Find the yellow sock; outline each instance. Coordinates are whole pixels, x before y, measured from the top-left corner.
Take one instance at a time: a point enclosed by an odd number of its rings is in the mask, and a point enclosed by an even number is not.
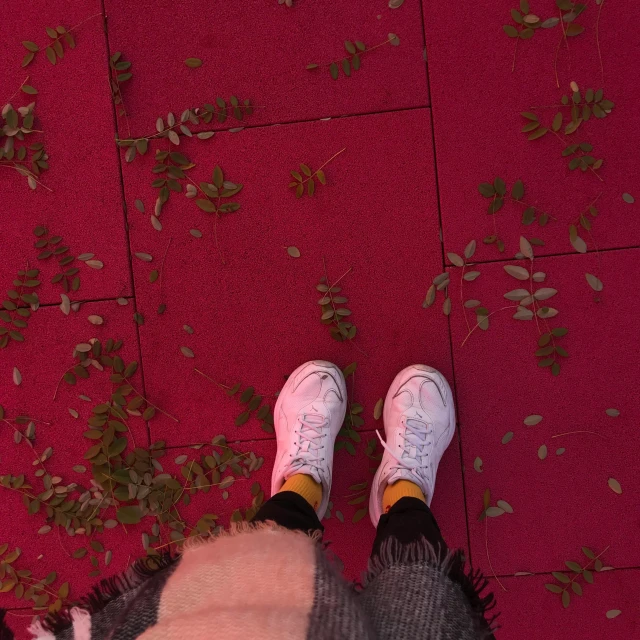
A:
[[[387,513],[394,504],[403,497],[412,497],[417,498],[426,503],[426,498],[418,485],[408,480],[399,480],[394,483],[386,486],[383,495],[383,513]]]
[[[316,511],[322,499],[322,485],[316,482],[313,477],[303,474],[296,474],[286,480],[280,491],[292,491],[302,496]]]

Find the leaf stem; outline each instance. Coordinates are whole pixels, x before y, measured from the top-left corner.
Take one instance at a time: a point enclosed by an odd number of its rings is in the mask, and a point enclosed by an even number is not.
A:
[[[466,322],[468,332],[472,331],[470,325],[468,318],[466,314],[466,309],[464,305],[463,289],[464,275],[467,264],[466,265],[466,258],[463,263],[461,274],[460,285],[460,300],[462,308],[462,312]]]
[[[481,322],[487,319],[495,314],[508,309],[518,308],[519,305],[509,305],[492,312],[488,315],[482,317],[483,319],[475,325],[467,335],[464,340],[460,346],[461,349],[465,344],[474,331],[480,326]]]
[[[6,104],[10,103],[10,102],[20,91],[29,79],[30,76],[28,75],[17,90],[16,91],[5,103]]]
[[[11,169],[15,170],[22,175],[28,174],[28,176],[32,178],[35,182],[50,192],[54,191],[39,181],[37,179],[33,173],[27,169],[23,167],[17,165],[16,161],[12,161],[11,160],[12,164],[8,164],[0,163],[0,166]]]
[[[550,437],[555,438],[556,438],[569,435],[578,434],[584,433],[594,435],[606,440],[606,438],[600,434],[595,432],[583,430],[579,430],[575,431],[567,432],[559,434],[557,434]]]
[[[492,573],[494,577],[497,581],[503,591],[507,592],[508,591],[497,576],[490,559],[488,544],[488,518],[485,518],[485,546],[487,559]]]
[[[314,172],[308,177],[305,180],[301,181],[301,184],[304,184],[314,177],[314,176],[334,159],[346,150],[346,147],[334,154],[331,158],[324,163]]]
[[[592,559],[582,568],[580,572],[574,572],[575,574],[562,590],[563,592],[567,590],[571,585],[587,568],[604,554],[610,547],[609,544],[602,552]]]
[[[565,143],[557,132],[552,129],[549,130],[557,137],[557,138],[562,146],[564,147]],[[591,170],[594,175],[602,182],[604,182],[604,181],[596,171],[589,165],[588,166],[589,170]],[[582,155],[577,157],[582,157],[586,154],[584,154],[581,149],[580,151]],[[576,151],[572,153],[576,154],[577,150]],[[566,138],[566,133],[565,136]]]
[[[145,402],[171,419],[175,422],[178,423],[181,421],[152,403],[132,385],[131,381],[123,375],[123,379],[131,386],[133,391],[139,396],[142,397]]]
[[[598,11],[595,28],[595,36],[600,67],[601,75],[601,84],[604,85],[604,74],[603,61],[601,53],[599,37],[599,24],[602,8],[604,4],[605,0],[601,0]]]

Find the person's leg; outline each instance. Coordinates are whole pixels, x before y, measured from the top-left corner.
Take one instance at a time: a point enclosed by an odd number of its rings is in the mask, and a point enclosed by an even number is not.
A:
[[[344,377],[338,367],[325,361],[311,361],[300,366],[289,377],[279,396],[274,409],[274,424],[277,441],[277,451],[272,477],[271,497],[260,509],[253,521],[262,522],[269,520],[289,529],[308,531],[323,530],[320,520],[326,511],[331,487],[333,452],[335,440],[344,419],[347,401]]]
[[[415,638],[441,638],[445,640],[490,638],[493,618],[487,619],[487,613],[493,605],[493,595],[480,596],[488,581],[479,573],[466,573],[462,551],[450,553],[429,507],[434,491],[437,467],[454,434],[455,418],[452,393],[444,377],[433,368],[421,364],[404,369],[395,379],[386,397],[384,408],[384,423],[386,435],[383,458],[374,478],[370,499],[370,514],[377,531],[362,599],[363,605],[380,640],[407,640]]]
[[[406,545],[425,540],[432,546],[437,556],[441,560],[445,558],[448,552],[448,548],[443,538],[437,523],[431,511],[424,500],[416,497],[405,496],[398,500],[380,517],[371,555],[374,557],[378,556],[385,541],[395,538],[399,543]]]

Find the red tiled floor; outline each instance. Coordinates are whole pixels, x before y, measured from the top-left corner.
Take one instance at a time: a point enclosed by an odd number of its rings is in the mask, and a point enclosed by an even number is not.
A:
[[[564,640],[569,637],[584,640],[601,640],[605,638],[635,638],[640,631],[638,612],[637,585],[640,576],[637,570],[627,570],[609,571],[594,575],[594,584],[590,585],[579,579],[584,588],[582,597],[573,596],[568,609],[563,609],[558,595],[552,594],[543,587],[546,582],[555,582],[549,574],[524,577],[501,579],[508,592],[503,592],[492,579],[490,586],[496,595],[498,604],[497,610],[501,612],[497,622],[500,626],[495,638],[502,640],[525,637],[529,640]],[[616,617],[608,620],[606,613],[615,610],[622,612]]]
[[[265,437],[256,421],[237,429],[232,423],[241,411],[239,403],[192,370],[197,367],[222,384],[243,383],[270,397],[281,388],[286,375],[301,363],[314,358],[328,359],[343,367],[356,360],[356,397],[365,407],[366,428],[370,428],[372,409],[399,369],[419,359],[450,373],[445,317],[426,314],[420,306],[425,292],[424,274],[439,269],[438,224],[432,154],[428,146],[420,145],[408,156],[405,149],[431,137],[427,109],[399,113],[249,130],[185,144],[183,150],[195,163],[193,180],[209,180],[215,162],[221,165],[229,179],[245,184],[236,198],[242,208],[220,220],[218,228],[220,246],[228,264],[223,265],[215,250],[210,219],[182,194],[173,194],[160,217],[165,228],[158,234],[151,226],[148,213],[143,215],[130,204],[140,197],[151,210],[155,199],[149,157],[124,168],[132,251],[152,254],[152,263],[133,258],[137,300],[146,322],[140,329],[146,383],[180,419],[180,426],[163,417],[152,426],[153,435],[185,444],[202,440],[212,426],[232,437]],[[359,333],[351,345],[335,342],[321,323],[316,286],[323,274],[323,255],[333,282],[351,266],[354,270],[341,283]],[[288,188],[289,172],[305,161],[315,168],[344,146],[347,150],[326,167],[327,186],[320,185],[315,195],[298,200]],[[161,296],[159,282],[149,283],[150,270],[157,269],[168,246]],[[297,260],[288,256],[285,247],[295,244],[303,256]],[[192,347],[196,359],[184,358],[180,346]],[[392,194],[380,189],[381,176],[394,187]],[[189,235],[189,228],[199,228],[204,235],[199,240]],[[156,312],[161,301],[167,304],[166,312],[159,317]],[[193,336],[182,330],[185,323],[193,327]]]
[[[76,47],[54,66],[47,61],[43,50],[25,70],[19,66],[26,52],[20,41],[34,41],[42,48],[49,39],[44,28],[62,25],[69,28],[100,12],[100,2],[92,0],[53,3],[37,0],[21,8],[19,25],[13,20],[4,20],[0,26],[0,39],[3,43],[3,54],[0,60],[0,83],[4,87],[2,106],[15,91],[19,94],[10,100],[15,109],[35,100],[35,128],[43,130],[42,134],[34,133],[27,143],[43,142],[49,155],[49,170],[43,172],[41,180],[52,192],[40,186],[32,192],[24,178],[11,169],[3,169],[0,178],[3,206],[3,223],[0,231],[2,287],[8,287],[18,271],[28,262],[32,268],[41,267],[42,284],[37,291],[41,302],[60,302],[61,285],[49,283],[56,271],[53,257],[45,261],[38,261],[32,231],[38,225],[47,225],[52,235],[62,236],[72,255],[92,253],[105,264],[99,271],[80,263],[81,288],[69,297],[78,300],[101,299],[131,294],[117,151],[113,141],[113,119],[109,86],[105,78],[107,52],[100,15],[89,20],[75,31]],[[38,95],[30,96],[18,91],[28,74],[28,83],[37,89]]]
[[[73,363],[72,353],[76,345],[95,337],[105,342],[110,336],[124,341],[119,353],[126,362],[139,359],[135,325],[132,319],[132,305],[120,306],[114,302],[86,303],[77,313],[65,317],[57,307],[42,307],[33,315],[24,344],[10,344],[4,353],[0,365],[3,394],[1,402],[5,420],[0,431],[0,473],[17,476],[24,473],[38,495],[43,491],[41,480],[34,477],[33,457],[25,439],[19,444],[14,444],[14,427],[24,431],[24,427],[12,422],[17,416],[26,415],[37,420],[34,449],[40,455],[50,446],[54,453],[46,463],[48,474],[61,476],[63,484],[76,482],[89,487],[90,474],[79,474],[71,470],[72,465],[87,464],[83,457],[91,442],[82,437],[91,408],[108,397],[112,387],[106,374],[93,369],[88,379],[78,381],[74,387],[62,382],[53,402],[55,388],[62,375]],[[29,516],[20,495],[3,490],[3,516],[0,528],[0,544],[5,542],[20,547],[24,553],[18,567],[31,569],[36,577],[42,577],[55,568],[61,581],[69,580],[72,585],[72,597],[79,597],[96,581],[87,577],[91,568],[88,559],[69,561],[68,554],[87,540],[81,536],[71,538],[63,531],[58,535],[55,530],[41,537],[35,533],[45,524],[43,515]],[[136,555],[139,536],[116,529],[98,537],[113,551],[113,560],[104,576],[121,572]],[[129,424],[138,445],[147,446],[147,431],[143,420],[131,418]],[[98,314],[104,318],[103,326],[94,326],[85,319],[92,314]],[[0,606],[16,606],[16,600],[4,593],[0,595]],[[14,366],[21,372],[22,382],[18,387],[11,382]],[[132,383],[142,386],[140,373],[136,373]],[[80,414],[77,419],[70,415],[70,408]],[[92,402],[81,399],[79,395],[88,396]]]
[[[595,24],[599,10],[595,3],[587,8],[578,22],[585,26],[585,33],[570,39],[571,71],[563,48],[558,67],[560,88],[556,87],[553,68],[555,48],[560,38],[559,28],[539,30],[533,38],[519,43],[515,73],[511,72],[514,43],[502,30],[502,24],[512,24],[509,12],[518,2],[485,0],[474,4],[474,11],[460,11],[459,5],[423,2],[431,96],[433,111],[441,209],[446,251],[456,251],[471,235],[480,239],[493,233],[493,220],[486,213],[488,201],[478,193],[478,184],[501,176],[510,187],[519,178],[525,183],[525,200],[559,219],[540,229],[536,223],[527,228],[520,224],[523,207],[510,202],[495,216],[498,232],[505,240],[506,252],[500,255],[496,246],[479,245],[477,260],[508,259],[516,253],[521,232],[540,237],[547,244],[540,254],[572,253],[567,227],[602,192],[597,204],[601,216],[593,224],[592,237],[599,248],[619,248],[640,245],[640,218],[637,207],[622,202],[622,193],[632,191],[637,184],[634,152],[640,120],[636,106],[640,74],[636,60],[640,54],[640,44],[634,27],[640,17],[640,4],[601,4],[600,39],[604,68],[604,82],[601,78],[595,42]],[[601,171],[603,183],[590,172],[568,171],[568,159],[561,157],[562,144],[551,135],[530,142],[520,130],[527,121],[520,114],[533,106],[557,104],[574,80],[581,89],[605,87],[605,97],[616,103],[613,111],[605,120],[590,119],[575,134],[577,142],[591,142],[596,158],[605,158]],[[531,3],[531,9],[545,18],[558,13],[554,2]],[[557,110],[547,109],[546,114],[548,126]],[[455,35],[464,33],[464,42]]]
[[[638,632],[637,480],[634,474],[639,412],[633,389],[640,371],[634,347],[640,330],[634,284],[640,277],[639,205],[622,201],[622,192],[635,194],[640,40],[635,35],[640,9],[633,3],[589,3],[580,21],[586,32],[570,40],[571,66],[562,48],[557,71],[562,90],[573,80],[582,88],[602,86],[616,107],[604,121],[591,119],[577,133],[604,159],[601,178],[569,172],[553,137],[527,142],[520,111],[559,100],[552,64],[560,30],[542,30],[518,46],[515,73],[511,73],[514,42],[500,30],[515,3],[482,1],[463,11],[458,5],[409,2],[394,10],[383,0],[362,3],[295,0],[291,10],[273,0],[218,5],[104,2],[108,31],[105,38],[98,1],[46,3],[36,0],[0,25],[4,46],[0,74],[7,100],[27,77],[36,90],[36,122],[51,159],[41,180],[54,191],[32,190],[8,170],[2,170],[1,261],[4,288],[26,264],[41,268],[40,307],[24,331],[25,340],[0,351],[0,402],[10,419],[23,412],[51,424],[38,424],[35,446],[55,448],[47,467],[70,483],[87,447],[83,434],[90,407],[79,395],[102,399],[111,389],[103,373],[52,395],[76,344],[92,337],[124,339],[123,355],[141,361],[135,382],[154,404],[177,417],[130,421],[138,445],[162,438],[172,447],[161,464],[174,473],[176,455],[200,456],[187,446],[223,433],[266,459],[256,478],[268,496],[275,441],[253,420],[236,428],[239,401],[193,371],[195,365],[220,384],[252,385],[272,406],[287,374],[307,359],[324,358],[343,366],[358,362],[351,399],[364,404],[362,440],[374,437],[373,407],[400,368],[417,361],[433,364],[456,385],[460,433],[440,464],[433,509],[449,546],[465,548],[476,567],[501,577],[506,593],[491,578],[501,613],[498,639],[631,638]],[[152,135],[156,117],[234,94],[257,105],[243,132],[219,132],[209,141],[181,139],[179,149],[197,164],[188,172],[196,183],[210,178],[214,165],[221,164],[227,179],[245,184],[236,199],[242,208],[219,221],[220,262],[208,217],[181,194],[173,194],[161,213],[162,231],[153,230],[149,219],[157,193],[151,186],[152,153],[120,168],[108,79],[108,48],[132,61],[133,78],[122,87],[133,134]],[[432,277],[442,270],[443,248],[460,254],[471,237],[478,240],[479,279],[464,283],[463,299],[479,299],[491,312],[506,305],[502,293],[521,286],[496,261],[515,254],[521,233],[545,240],[535,265],[560,292],[548,302],[561,311],[549,324],[570,329],[561,342],[570,352],[558,379],[535,366],[536,324],[511,320],[505,311],[494,314],[488,333],[477,330],[461,348],[467,331],[460,303],[460,270],[452,268],[450,319],[441,314],[442,293],[432,310],[420,306]],[[82,540],[53,532],[39,537],[42,516],[29,517],[17,493],[2,491],[0,542],[22,547],[19,565],[41,576],[55,568],[77,597],[90,587],[89,562],[67,559]],[[354,524],[349,487],[372,476],[361,444],[355,458],[340,450],[335,458],[332,517],[325,522],[330,551],[341,557],[348,578],[361,576],[375,534],[367,516]],[[57,307],[61,296],[50,261],[38,263],[31,230],[41,223],[63,237],[73,253],[92,252],[105,263],[102,271],[81,267],[82,286],[71,298],[94,301],[65,317]],[[494,218],[507,247],[504,255],[479,241],[494,230],[477,184],[497,177],[526,183],[526,199],[559,218],[544,228],[521,226],[518,205],[511,203]],[[549,576],[511,577],[517,571],[549,572],[576,558],[582,545],[605,551],[604,563],[617,569],[600,575],[566,611],[543,586]],[[324,255],[331,280],[353,267],[342,283],[359,333],[352,344],[337,344],[319,322],[318,291]],[[326,70],[309,72],[304,65],[341,57],[345,39],[381,43],[390,31],[400,35],[400,47],[384,46],[364,56],[360,71],[334,82]],[[46,41],[45,26],[73,26],[88,18],[75,32],[77,44],[54,68],[43,57],[22,70],[23,40]],[[189,521],[214,510],[226,525],[234,508],[249,506],[251,481],[236,481],[224,502],[218,489],[196,497],[182,512]],[[100,537],[114,558],[104,575],[116,574],[141,554],[141,526],[111,529]],[[32,472],[30,452],[5,422],[0,434],[0,473]],[[344,147],[345,151],[326,167],[327,185],[298,201],[286,184],[301,161],[315,169]],[[568,225],[596,198],[600,214],[586,238],[590,253],[578,257],[568,242]],[[477,522],[484,489],[511,504],[515,513]],[[586,284],[585,272],[601,277],[605,289],[597,295]],[[531,8],[545,17],[557,12],[552,0]],[[191,56],[203,59],[202,68],[189,70],[182,61]],[[602,78],[594,33],[599,14]],[[0,593],[0,606],[16,607],[21,602]],[[544,416],[535,427],[521,424],[531,413]],[[609,477],[621,482],[621,496],[606,486]],[[89,313],[105,317],[102,327],[87,323]],[[14,365],[24,377],[20,387],[11,383]],[[163,265],[163,277],[153,284],[148,275]],[[10,100],[17,107],[31,98],[20,93]],[[423,53],[425,34],[429,60],[429,85]],[[287,246],[299,247],[300,259],[288,257]],[[10,618],[11,627],[25,627],[28,619]],[[191,347],[196,358],[184,358],[179,347]],[[623,612],[611,621],[604,614],[613,608]],[[547,459],[537,457],[542,443],[549,447]],[[483,473],[473,470],[476,456],[483,460]],[[131,298],[127,307],[114,302],[119,295]],[[606,408],[618,408],[620,417],[607,417]],[[144,215],[133,204],[138,197],[146,207]],[[134,253],[153,255],[149,264]],[[145,317],[137,328],[134,310]],[[510,430],[514,440],[500,444]]]
[[[427,105],[426,69],[423,56],[424,40],[420,22],[420,6],[416,3],[407,4],[402,11],[392,11],[383,3],[373,1],[336,3],[324,0],[289,9],[276,3],[257,0],[232,4],[219,4],[211,11],[194,1],[182,4],[179,11],[169,3],[145,2],[131,3],[109,0],[105,4],[108,20],[111,52],[122,51],[125,59],[131,60],[134,79],[124,87],[123,92],[133,135],[153,134],[156,119],[171,110],[178,114],[186,108],[214,101],[216,96],[246,98],[259,107],[248,122],[254,124],[284,122]],[[327,69],[308,71],[304,68],[311,63],[329,63],[345,56],[344,40],[362,40],[369,48],[385,41],[389,32],[398,34],[401,44],[397,47],[386,45],[362,56],[362,67],[348,78],[332,80]],[[198,57],[203,63],[199,69],[190,69],[183,62],[188,57]],[[323,28],[309,28],[321,24]]]
[[[640,564],[637,546],[628,542],[635,537],[640,520],[636,506],[639,488],[634,463],[637,447],[638,406],[629,390],[640,373],[637,359],[629,359],[628,350],[638,332],[637,303],[619,304],[626,297],[627,283],[640,277],[638,262],[640,250],[602,251],[598,269],[596,256],[566,256],[535,260],[535,268],[548,274],[543,286],[556,288],[559,294],[547,301],[561,312],[549,321],[551,327],[568,327],[568,335],[558,341],[569,353],[558,378],[538,367],[534,355],[538,335],[534,321],[513,321],[511,309],[491,316],[488,332],[477,330],[461,348],[467,331],[459,301],[459,270],[453,271],[451,327],[464,460],[472,558],[475,564],[489,572],[485,549],[485,527],[488,523],[490,559],[498,576],[519,571],[541,572],[555,569],[581,544],[600,550],[610,545],[607,562],[616,567],[632,567]],[[509,304],[501,295],[524,284],[505,273],[502,264],[479,265],[482,276],[464,286],[463,299],[479,299],[491,312]],[[493,501],[504,498],[515,511],[485,522],[476,521],[482,509],[482,494],[487,487],[492,491]],[[584,272],[597,272],[605,287],[598,295],[586,283]],[[612,476],[623,486],[623,495],[617,495],[606,485]],[[525,426],[522,421],[529,415],[543,415],[543,420],[535,426]],[[601,436],[580,433],[552,439],[554,435],[575,431],[591,431]],[[483,473],[474,470],[473,462],[478,455],[483,461]],[[607,408],[617,408],[621,415],[615,419],[604,414]],[[538,449],[545,443],[549,456],[539,460]],[[513,440],[503,445],[501,440],[507,432],[514,432]],[[557,448],[566,448],[564,455],[556,456]]]

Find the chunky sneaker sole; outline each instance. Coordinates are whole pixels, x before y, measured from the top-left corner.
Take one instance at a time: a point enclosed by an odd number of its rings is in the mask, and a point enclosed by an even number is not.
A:
[[[383,413],[386,438],[383,457],[372,483],[369,506],[371,520],[376,527],[382,512],[383,493],[387,485],[401,479],[409,480],[420,487],[430,506],[434,490],[437,468],[443,454],[452,440],[455,430],[455,410],[451,389],[444,376],[435,369],[425,365],[413,365],[401,371],[395,378],[386,396]]]
[[[347,387],[342,371],[335,365],[329,362],[317,360],[304,363],[291,374],[280,393],[274,409],[274,424],[277,441],[277,452],[272,475],[271,495],[277,493],[288,478],[296,474],[306,474],[322,485],[322,500],[316,511],[320,520],[326,512],[331,489],[334,443],[343,423],[347,406]]]

